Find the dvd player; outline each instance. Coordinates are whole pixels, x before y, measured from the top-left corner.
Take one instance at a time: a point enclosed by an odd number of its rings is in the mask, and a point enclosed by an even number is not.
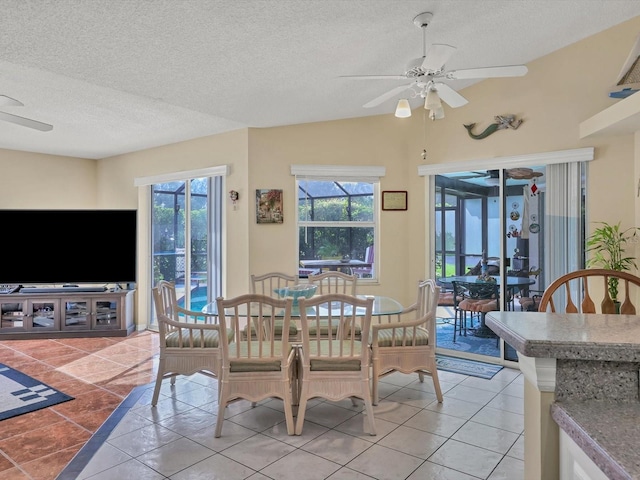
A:
[[[78,292],[83,293],[100,292],[104,292],[108,289],[104,286],[70,286],[68,287],[24,287],[20,289],[20,293],[69,293]]]

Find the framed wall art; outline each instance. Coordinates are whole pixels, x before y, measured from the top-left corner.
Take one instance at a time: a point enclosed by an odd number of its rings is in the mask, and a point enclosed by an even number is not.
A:
[[[283,190],[279,189],[256,189],[256,219],[258,224],[272,223],[279,224],[283,223]]]
[[[407,191],[382,191],[382,210],[407,210]]]

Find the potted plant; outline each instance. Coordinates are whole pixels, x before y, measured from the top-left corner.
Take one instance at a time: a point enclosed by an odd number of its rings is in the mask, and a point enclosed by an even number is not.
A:
[[[602,225],[593,231],[587,240],[587,252],[592,252],[593,256],[587,261],[587,267],[597,267],[619,271],[627,271],[632,268],[637,268],[635,258],[631,256],[625,256],[625,252],[627,245],[635,240],[637,235],[638,227],[631,227],[624,230],[620,229],[620,222],[612,226],[606,222],[596,222]],[[617,303],[618,287],[618,278],[609,278],[608,289],[612,300]]]

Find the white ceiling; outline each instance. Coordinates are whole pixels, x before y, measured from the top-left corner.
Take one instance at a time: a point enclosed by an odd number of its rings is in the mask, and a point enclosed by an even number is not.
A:
[[[359,80],[339,78],[343,75],[402,74],[407,61],[423,55],[422,31],[413,24],[414,16],[427,10],[435,15],[426,30],[427,43],[445,43],[458,47],[446,70],[525,63],[640,14],[640,0],[157,0],[0,0],[0,94],[20,100],[25,106],[5,106],[0,110],[52,124],[53,131],[43,132],[0,121],[0,148],[88,158],[101,158],[247,127],[267,127],[393,113],[398,96],[367,110],[362,105],[400,84],[398,80]],[[446,82],[457,90],[471,83],[459,80]]]

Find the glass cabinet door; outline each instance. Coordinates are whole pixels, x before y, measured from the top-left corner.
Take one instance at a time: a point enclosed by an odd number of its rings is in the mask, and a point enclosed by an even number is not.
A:
[[[0,302],[0,331],[5,331],[9,330],[16,331],[22,331],[26,329],[26,323],[25,325],[26,317],[25,310],[26,302],[16,302],[12,300],[9,300],[5,302]]]
[[[117,299],[101,299],[93,301],[93,312],[95,313],[94,328],[99,329],[104,329],[119,328],[120,322]]]
[[[68,299],[63,302],[64,308],[62,323],[63,329],[67,330],[84,329],[90,329],[90,301],[85,299],[73,300],[68,300]]]
[[[58,319],[58,300],[30,300],[30,308],[31,326],[32,330],[59,330]]]

